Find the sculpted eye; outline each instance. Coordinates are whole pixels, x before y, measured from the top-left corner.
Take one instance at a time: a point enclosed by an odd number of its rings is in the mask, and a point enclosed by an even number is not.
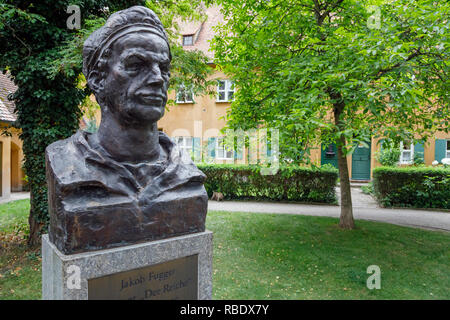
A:
[[[162,63],[161,62],[160,67],[161,72],[166,73],[168,73],[170,71],[170,67],[169,63]]]
[[[133,57],[135,58],[127,59],[125,62],[125,69],[128,71],[134,72],[139,70],[141,67],[143,62],[141,59],[137,58]]]

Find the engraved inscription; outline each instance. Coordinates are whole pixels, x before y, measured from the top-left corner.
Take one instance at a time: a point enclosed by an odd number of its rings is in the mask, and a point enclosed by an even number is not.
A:
[[[181,299],[192,300],[198,299],[198,255],[191,256],[178,259],[159,264],[91,279],[88,280],[88,296],[89,300],[177,300]]]

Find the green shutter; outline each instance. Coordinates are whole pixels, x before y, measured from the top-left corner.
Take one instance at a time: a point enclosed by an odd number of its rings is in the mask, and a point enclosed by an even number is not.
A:
[[[237,160],[242,160],[243,156],[242,151],[243,148],[239,148],[238,146],[235,146],[234,155],[234,159]]]
[[[243,158],[244,144],[242,140],[241,142],[239,138],[235,140],[234,147],[234,159],[237,160],[242,160]]]
[[[420,143],[416,143],[414,146],[414,153],[415,157],[419,158],[423,160],[424,160],[424,145]]]
[[[436,139],[435,144],[435,160],[438,160],[436,161],[441,162],[442,159],[446,157],[446,146],[447,140],[443,139]]]
[[[216,138],[208,138],[208,156],[214,159],[215,159],[215,154]]]
[[[201,162],[201,147],[200,138],[193,137],[193,150],[194,162]]]

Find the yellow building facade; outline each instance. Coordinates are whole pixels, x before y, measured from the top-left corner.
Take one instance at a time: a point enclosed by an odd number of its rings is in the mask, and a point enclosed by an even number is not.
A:
[[[14,103],[7,99],[8,94],[12,93],[17,89],[13,82],[9,79],[7,75],[0,73],[0,128],[1,132],[0,139],[0,165],[1,169],[0,178],[0,199],[10,198],[11,192],[22,191],[25,184],[25,175],[22,168],[24,155],[23,156],[22,142],[19,137],[20,131],[17,129],[12,127],[12,125],[16,119],[14,112]]]

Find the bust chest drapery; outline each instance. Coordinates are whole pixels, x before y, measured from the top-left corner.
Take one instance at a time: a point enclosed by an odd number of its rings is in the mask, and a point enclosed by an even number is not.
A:
[[[206,176],[197,169],[190,159],[178,149],[176,145],[163,133],[159,133],[159,142],[161,149],[159,160],[152,163],[123,163],[115,161],[97,142],[96,135],[78,131],[75,135],[65,140],[58,141],[49,146],[46,151],[47,177],[49,183],[50,239],[62,252],[69,253],[118,246],[143,241],[165,238],[204,230],[207,202],[207,195],[203,185]]]

